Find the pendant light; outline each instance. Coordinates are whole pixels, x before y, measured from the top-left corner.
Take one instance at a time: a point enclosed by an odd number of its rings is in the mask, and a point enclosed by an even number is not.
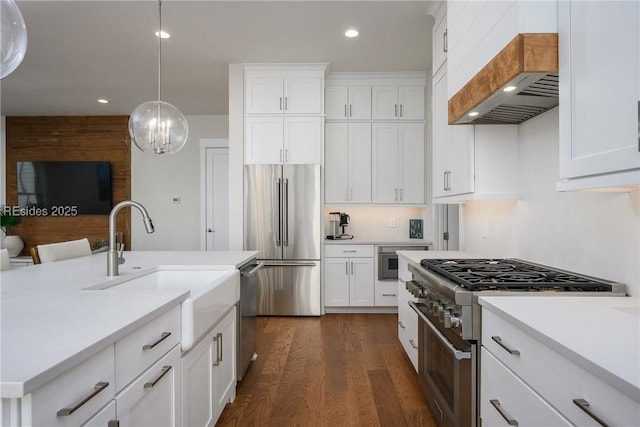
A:
[[[27,33],[25,23],[22,15],[14,0],[0,0],[0,53],[1,57],[0,64],[0,79],[3,79],[15,70],[19,66],[23,59],[27,48]]]
[[[144,152],[159,154],[169,153],[173,154],[179,151],[185,145],[188,135],[188,124],[183,114],[173,105],[161,100],[161,68],[162,58],[161,51],[162,39],[160,35],[162,31],[162,0],[158,1],[160,27],[158,33],[158,101],[148,101],[138,106],[130,115],[128,125],[130,137],[138,148]]]

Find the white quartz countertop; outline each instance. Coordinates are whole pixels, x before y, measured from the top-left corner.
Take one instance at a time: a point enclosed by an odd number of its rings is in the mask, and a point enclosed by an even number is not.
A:
[[[186,299],[189,291],[167,290],[160,291],[136,290],[119,291],[117,287],[104,290],[87,290],[86,288],[108,281],[117,281],[159,266],[216,266],[233,269],[256,257],[258,252],[197,252],[182,251],[178,252],[124,252],[125,264],[120,265],[120,276],[111,279],[106,276],[106,252],[68,260],[2,271],[0,275],[0,398],[22,397],[131,332],[138,327]]]
[[[528,333],[536,339],[577,364],[640,403],[640,298],[628,297],[523,297],[495,296],[497,297],[479,297],[480,304]]]
[[[324,239],[324,245],[335,244],[341,245],[346,244],[353,244],[387,246],[429,246],[433,244],[433,242],[428,240],[420,239],[391,240],[380,240],[361,238],[356,238],[352,239],[340,239],[336,240],[330,239]]]
[[[461,258],[465,259],[476,258],[486,258],[481,256],[467,252],[461,251],[397,251],[397,255],[407,258],[410,262],[419,263],[423,259],[448,259]]]

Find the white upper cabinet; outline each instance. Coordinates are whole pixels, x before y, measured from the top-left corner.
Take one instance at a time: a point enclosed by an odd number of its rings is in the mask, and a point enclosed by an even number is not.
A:
[[[326,65],[300,64],[288,65],[270,65],[245,65],[245,114],[295,114],[318,115],[323,114],[324,72]]]
[[[372,123],[372,174],[373,178],[372,191],[372,203],[424,204],[425,194],[425,152],[424,123]]]
[[[327,85],[325,96],[325,104],[326,120],[371,120],[371,86],[367,85],[360,85],[348,86],[344,85],[332,86]]]
[[[297,116],[293,117],[271,116],[251,116],[245,118],[245,164],[321,164],[322,156],[322,129],[323,121],[321,117]]]
[[[424,120],[424,86],[372,86],[372,111],[371,116],[373,120]]]
[[[371,123],[326,123],[325,130],[325,203],[332,204],[357,203],[371,203]]]
[[[442,2],[435,16],[435,23],[433,31],[432,44],[432,74],[435,75],[440,69],[447,59],[448,41],[447,19],[446,14],[446,4]]]
[[[560,180],[557,186],[558,190],[585,189],[640,184],[640,141],[638,135],[640,115],[640,3],[636,1],[604,2],[562,1],[558,5],[559,17],[560,115]]]

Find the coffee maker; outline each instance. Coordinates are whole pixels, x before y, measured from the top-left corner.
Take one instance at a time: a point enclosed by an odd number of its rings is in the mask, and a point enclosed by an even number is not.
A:
[[[340,239],[353,239],[353,236],[345,233],[345,228],[349,223],[350,218],[348,214],[339,212],[330,212],[329,215],[330,215],[329,228],[330,233],[327,237],[327,239],[337,240]]]

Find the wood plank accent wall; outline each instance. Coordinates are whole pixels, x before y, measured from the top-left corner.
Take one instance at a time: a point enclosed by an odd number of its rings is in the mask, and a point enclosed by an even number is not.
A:
[[[110,161],[112,188],[112,206],[121,201],[131,199],[131,158],[130,139],[128,133],[128,116],[56,116],[33,117],[6,117],[6,201],[9,206],[17,206],[17,181],[16,170],[18,161]],[[84,238],[88,238],[92,244],[108,239],[108,215],[80,215],[72,217],[23,217],[20,224],[14,228],[14,233],[20,236],[26,245],[21,255],[29,255],[29,248],[41,244]],[[124,209],[117,216],[117,230],[123,233],[126,248],[130,248],[130,209]]]
[[[503,49],[448,101],[448,123],[452,125],[463,116],[472,110],[482,102],[513,79],[519,74],[527,72],[534,73],[558,73],[558,33],[522,33],[513,38],[511,42]]]

